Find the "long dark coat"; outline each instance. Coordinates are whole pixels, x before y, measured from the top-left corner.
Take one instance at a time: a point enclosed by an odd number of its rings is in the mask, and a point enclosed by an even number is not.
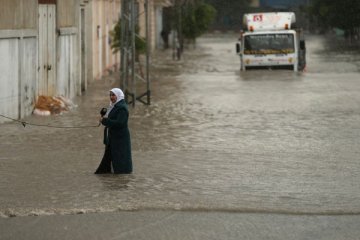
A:
[[[112,165],[113,167],[114,173],[132,173],[132,162],[131,147],[130,132],[128,126],[128,121],[129,115],[128,106],[124,100],[117,102],[109,114],[107,118],[103,118],[101,123],[105,126],[104,133],[104,143],[110,151]]]

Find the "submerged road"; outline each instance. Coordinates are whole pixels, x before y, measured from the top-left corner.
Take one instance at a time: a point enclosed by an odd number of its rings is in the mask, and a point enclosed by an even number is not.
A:
[[[49,129],[9,123],[0,125],[0,173],[2,177],[0,184],[0,239],[223,239],[359,239],[360,227],[360,168],[358,143],[360,139],[360,87],[359,80],[360,58],[358,53],[338,45],[330,45],[323,37],[309,36],[307,40],[307,70],[303,72],[261,70],[240,72],[238,59],[234,52],[236,36],[209,36],[199,39],[197,48],[187,50],[180,62],[172,61],[170,52],[158,52],[152,61],[152,105],[144,106],[139,103],[131,112],[130,122],[135,173],[129,176],[98,176],[92,175],[103,153],[102,128],[76,129]],[[74,100],[78,107],[68,113],[47,118],[31,116],[24,120],[36,123],[68,126],[96,124],[99,109],[108,104],[108,89],[118,85],[118,76],[115,74],[91,85],[85,95]]]

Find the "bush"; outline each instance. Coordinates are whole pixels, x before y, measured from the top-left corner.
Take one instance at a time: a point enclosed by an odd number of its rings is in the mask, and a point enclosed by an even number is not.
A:
[[[110,33],[111,39],[112,37],[111,47],[113,51],[113,53],[117,53],[121,49],[122,45],[121,39],[122,39],[121,33],[122,35],[121,28],[121,22],[120,18],[114,27],[114,28]],[[144,54],[146,51],[146,39],[144,38],[142,38],[138,35],[140,30],[139,26],[136,26],[135,29],[136,34],[135,41],[135,47],[136,53],[137,55]]]
[[[215,18],[216,12],[215,8],[211,5],[204,3],[197,5],[188,5],[184,7],[182,19],[182,33],[185,38],[193,40],[205,33]]]

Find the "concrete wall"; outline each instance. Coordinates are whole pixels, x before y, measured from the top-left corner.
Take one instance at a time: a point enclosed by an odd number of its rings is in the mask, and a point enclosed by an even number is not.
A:
[[[80,34],[80,55],[81,53],[80,59],[82,67],[81,76],[81,91],[86,91],[88,84],[92,82],[95,79],[92,77],[93,65],[92,63],[93,59],[93,51],[92,44],[93,46],[92,31],[92,17],[93,13],[91,5],[88,0],[83,0],[80,3],[79,30],[80,28],[79,36]]]
[[[120,53],[113,54],[111,47],[111,38],[109,33],[120,18],[121,0],[58,0],[56,6],[56,27],[49,32],[55,31],[55,47],[50,49],[56,58],[51,71],[55,71],[54,91],[49,91],[55,95],[63,95],[69,98],[80,95],[82,90],[86,90],[87,82],[91,82],[95,79],[99,79],[111,71],[118,70],[120,63]],[[43,86],[39,84],[39,70],[45,68],[39,64],[39,54],[43,52],[44,46],[39,46],[39,7],[38,0],[1,0],[0,19],[0,113],[9,117],[18,118],[31,114],[39,92]],[[161,5],[168,0],[149,0],[149,9],[150,43],[151,49],[155,48],[161,31],[160,20]],[[140,15],[141,36],[145,36],[145,14]],[[144,11],[144,0],[139,0],[140,14]],[[0,123],[6,120],[0,117]]]
[[[68,27],[72,27],[77,26],[78,13],[79,1],[77,0],[58,0],[57,3],[57,13],[58,17],[57,22],[57,26],[61,28]]]
[[[72,98],[77,95],[81,95],[80,80],[79,49],[78,35],[78,30],[75,28],[61,28],[59,32],[60,32],[57,42],[57,74],[56,95],[62,95],[67,97]]]
[[[13,118],[20,118],[30,114],[32,111],[32,105],[36,98],[35,94],[37,87],[36,83],[37,73],[37,0],[1,0],[0,17],[0,82],[0,114]],[[0,123],[6,120],[0,117]]]
[[[87,54],[86,58],[87,62],[87,78],[89,82],[100,79],[104,76],[115,70],[118,70],[120,65],[120,53],[113,54],[111,47],[111,38],[109,33],[114,27],[120,17],[121,7],[121,0],[91,0],[87,6],[88,9],[86,17],[89,23],[86,30],[89,35],[86,37],[87,41]],[[168,0],[157,0],[155,5],[154,0],[149,0],[150,40],[151,49],[155,49],[157,45],[157,41],[159,41],[162,21],[158,19],[161,18],[161,9],[164,5],[168,6],[170,4]],[[140,14],[139,18],[140,26],[140,35],[145,37],[145,21],[144,6],[145,0],[138,0],[139,10]]]
[[[163,13],[163,8],[160,6],[156,6],[155,9],[155,37],[156,35],[155,44],[157,49],[163,49],[164,45],[163,41],[161,37],[161,32],[163,28],[163,17],[162,19]]]
[[[93,72],[93,23],[92,25],[93,13],[92,4],[86,4],[85,7],[85,49],[86,69],[86,79],[87,83],[90,83],[94,81]]]
[[[149,13],[148,11],[149,17],[149,38],[148,42],[150,43],[150,48],[152,52],[157,46],[158,41],[160,38],[160,34],[162,26],[162,14],[162,10],[161,12],[162,6],[161,4],[158,0],[156,5],[154,1],[150,0],[148,1],[149,7]],[[146,33],[146,24],[145,26],[146,21],[145,16],[146,18],[145,11],[145,0],[139,0],[139,12],[142,13],[139,17],[140,35],[144,37],[145,37]]]
[[[0,29],[33,29],[37,28],[37,17],[38,15],[36,10],[37,8],[37,0],[1,0],[0,15]]]
[[[27,115],[31,114],[39,92],[44,87],[39,85],[39,71],[44,67],[39,65],[39,55],[46,46],[39,44],[39,22],[38,18],[39,10],[38,0],[1,0],[0,19],[0,114],[13,118],[21,118]],[[55,56],[54,64],[51,71],[55,71],[54,90],[48,91],[53,95],[63,95],[70,98],[81,94],[81,67],[80,56],[81,54],[79,32],[80,1],[88,3],[88,0],[62,0],[57,2],[56,9],[56,25],[53,29],[56,43],[54,48],[49,49],[51,55]],[[0,118],[0,122],[8,121],[3,118]]]
[[[10,37],[3,38],[4,36],[3,31],[0,30],[0,57],[1,55],[0,61],[0,113],[13,118],[19,118],[28,115],[32,112],[32,106],[35,101],[36,84],[37,74],[37,61],[36,46],[37,48],[36,32],[29,32],[28,35],[21,37],[21,32],[12,32],[15,34]],[[0,119],[1,123],[4,119]]]
[[[57,1],[57,27],[58,31],[57,48],[57,70],[56,77],[57,81],[56,88],[56,95],[61,95],[72,98],[77,95],[81,95],[81,73],[80,54],[81,56],[80,47],[80,40],[79,36],[80,32],[79,28],[80,0],[63,0],[61,1]]]
[[[92,48],[92,63],[93,67],[92,78],[95,79],[99,79],[110,71],[118,69],[120,60],[120,54],[113,54],[111,48],[111,40],[110,36],[109,31],[111,31],[119,19],[121,8],[120,6],[121,0],[92,0],[92,37],[93,41]]]
[[[92,0],[92,60],[92,70],[91,79],[99,79],[110,72],[119,68],[120,62],[120,53],[113,54],[111,48],[111,39],[109,33],[113,28],[117,22],[120,16],[121,6],[121,0]],[[160,18],[162,13],[161,9],[163,5],[169,5],[169,1],[163,0],[157,0],[155,5],[155,0],[149,0],[149,31],[150,35],[149,40],[151,50],[155,49],[160,38],[161,26],[162,21]],[[144,8],[145,0],[138,0],[139,12],[140,13],[139,17],[140,35],[145,37],[146,33]]]

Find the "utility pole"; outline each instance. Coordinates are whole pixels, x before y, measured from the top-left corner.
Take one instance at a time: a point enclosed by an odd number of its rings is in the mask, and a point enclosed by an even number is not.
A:
[[[139,3],[135,0],[121,0],[121,55],[120,78],[121,87],[124,92],[126,101],[134,107],[137,100],[138,101],[146,105],[150,105],[150,96],[151,92],[150,88],[149,67],[150,58],[149,23],[149,0],[145,0],[144,7],[144,12],[139,13]],[[142,66],[140,58],[136,48],[136,39],[146,42],[145,66]],[[145,14],[145,39],[139,35],[136,31],[138,24],[140,15],[142,15]],[[143,100],[144,96],[147,99]]]

